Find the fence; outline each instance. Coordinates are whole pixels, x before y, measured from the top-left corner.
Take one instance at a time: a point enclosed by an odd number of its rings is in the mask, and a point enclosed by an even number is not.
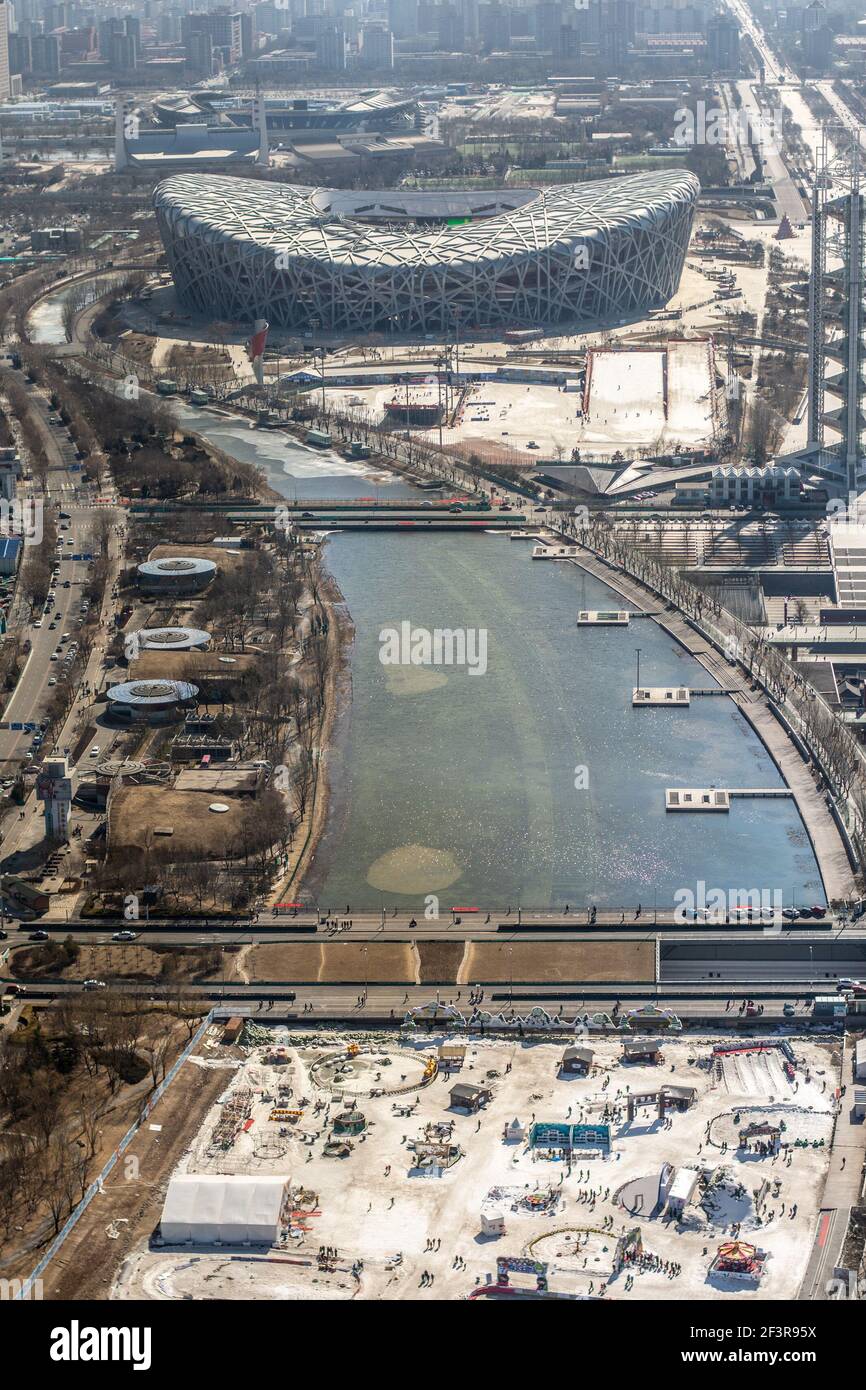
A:
[[[29,1299],[34,1286],[89,1206],[94,1197],[102,1190],[103,1183],[114,1167],[196,1046],[213,1020],[216,1009],[211,1009],[206,1016],[190,1041],[146,1103],[134,1123],[127,1131],[95,1180],[90,1186],[35,1268],[16,1293],[13,1301]]]

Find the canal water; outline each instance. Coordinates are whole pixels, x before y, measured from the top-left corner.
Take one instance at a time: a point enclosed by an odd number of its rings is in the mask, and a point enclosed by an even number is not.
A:
[[[64,305],[71,296],[83,288],[87,289],[89,303],[122,279],[121,274],[66,286],[38,301],[27,317],[27,331],[32,342],[51,345],[62,344],[67,341],[63,320]]]
[[[779,890],[786,904],[824,901],[817,865],[794,803],[790,798],[735,800],[728,814],[666,813],[663,794],[667,786],[780,787],[783,783],[764,748],[729,699],[698,696],[687,709],[632,709],[631,695],[639,646],[642,684],[713,685],[707,673],[648,618],[624,628],[576,628],[577,609],[620,605],[609,589],[569,564],[531,561],[531,543],[488,534],[432,534],[418,539],[392,532],[368,537],[345,533],[329,540],[326,560],[341,589],[356,630],[351,660],[352,706],[342,715],[330,761],[331,800],[326,831],[303,890],[324,908],[422,907],[427,893],[440,897],[440,908],[462,905],[534,908],[672,906],[678,889]],[[413,627],[484,630],[487,669],[382,664],[382,633],[407,621]]]
[[[260,466],[270,486],[292,500],[384,499],[421,498],[426,494],[393,473],[373,467],[364,461],[347,460],[334,450],[321,450],[304,444],[286,431],[253,429],[246,419],[203,408],[194,408],[177,401],[173,407],[178,421],[233,457]]]
[[[666,786],[781,787],[775,765],[730,700],[698,697],[688,709],[632,709],[636,648],[641,648],[641,684],[713,685],[708,674],[649,619],[634,620],[629,628],[577,629],[577,609],[621,605],[611,590],[568,564],[531,561],[531,544],[501,535],[378,532],[368,536],[346,533],[330,537],[326,557],[356,628],[351,657],[351,700],[340,717],[329,763],[331,792],[326,829],[302,892],[334,910],[404,906],[420,912],[426,895],[439,896],[441,908],[459,905],[524,908],[671,906],[678,889],[770,890],[799,905],[824,901],[819,872],[793,799],[735,799],[728,814],[677,814],[664,811]],[[419,491],[398,477],[304,446],[284,431],[251,430],[245,420],[176,403],[177,418],[234,457],[260,465],[272,487],[289,498],[415,497]],[[384,665],[381,632],[407,622],[415,627],[484,631],[487,669],[470,675],[468,667]]]

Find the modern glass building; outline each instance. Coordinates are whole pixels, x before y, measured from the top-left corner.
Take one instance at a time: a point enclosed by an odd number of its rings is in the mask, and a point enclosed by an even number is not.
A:
[[[232,320],[267,319],[274,327],[355,333],[446,334],[496,327],[606,324],[663,306],[678,288],[700,185],[687,170],[667,171],[536,190],[419,193],[403,190],[381,192],[333,191],[222,176],[176,175],[161,183],[153,193],[158,223],[178,294],[187,309]]]

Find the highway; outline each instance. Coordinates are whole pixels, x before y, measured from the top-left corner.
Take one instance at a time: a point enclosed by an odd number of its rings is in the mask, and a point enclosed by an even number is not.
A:
[[[739,925],[674,923],[672,912],[645,915],[639,922],[631,916],[620,925],[620,913],[600,914],[596,925],[551,914],[523,915],[523,921],[498,913],[445,915],[435,920],[426,920],[420,908],[414,918],[407,911],[383,916],[381,912],[354,913],[351,929],[336,924],[323,908],[319,916],[308,910],[295,914],[263,912],[256,917],[218,920],[148,918],[143,907],[137,920],[130,921],[119,915],[96,918],[41,919],[38,925],[52,933],[97,943],[118,929],[133,929],[151,944],[186,945],[206,940],[224,944],[227,939],[244,944],[303,940],[404,941],[409,940],[488,941],[506,945],[511,940],[546,942],[648,940],[657,936],[669,943],[710,948],[720,942],[749,943],[813,942],[818,948],[841,939],[866,945],[866,917],[852,924],[830,916],[819,921],[802,919],[793,924],[781,919],[760,924],[746,921]],[[337,923],[348,920],[338,915]]]
[[[41,424],[40,432],[49,462],[45,505],[54,504],[69,515],[69,522],[59,521],[58,539],[62,544],[56,566],[60,570],[54,586],[55,599],[49,612],[40,615],[41,627],[29,624],[20,631],[31,640],[32,646],[15,690],[4,708],[3,724],[38,721],[50,678],[56,680],[63,668],[62,661],[50,661],[64,632],[69,632],[73,641],[77,632],[82,590],[87,577],[87,561],[72,561],[71,556],[91,552],[89,535],[94,515],[93,509],[80,499],[88,497],[89,490],[82,485],[81,474],[70,467],[75,461],[75,450],[63,425],[49,423],[50,407],[44,397],[31,386],[30,393]],[[11,773],[12,763],[23,757],[32,740],[33,734],[0,727],[0,763]],[[21,610],[21,603],[16,599],[17,611]]]
[[[55,600],[49,612],[42,613],[42,627],[26,626],[33,646],[18,683],[4,711],[3,724],[38,721],[50,680],[57,680],[63,668],[62,659],[51,661],[53,651],[66,651],[68,643],[60,647],[60,639],[66,631],[74,641],[78,631],[82,588],[87,576],[88,562],[65,558],[59,561],[60,575],[54,586]],[[40,431],[49,465],[47,479],[48,499],[69,515],[58,523],[69,527],[58,531],[64,556],[91,553],[90,536],[94,528],[96,489],[83,483],[81,474],[71,466],[77,462],[70,435],[51,410],[48,401],[37,388],[28,387],[40,424]],[[5,868],[14,867],[16,855],[42,838],[41,811],[32,788],[18,818],[7,816],[2,844],[2,863]],[[57,751],[70,750],[81,731],[103,660],[103,648],[98,639],[82,676],[75,701],[56,742]],[[0,756],[10,773],[25,753],[34,735],[0,727]],[[113,604],[111,593],[114,578],[109,578],[101,618],[101,632],[107,633]],[[112,536],[108,543],[116,572],[120,564],[121,544]],[[100,737],[100,746],[105,754],[116,733],[107,729]],[[79,776],[78,767],[72,770],[73,792]],[[118,513],[112,508],[101,508],[117,521]],[[46,744],[41,754],[51,751]]]
[[[355,982],[321,985],[306,983],[261,982],[249,985],[218,981],[180,987],[183,997],[201,999],[203,1005],[216,1004],[241,1013],[259,1013],[274,1018],[313,1016],[325,1019],[357,1018],[361,1022],[402,1017],[405,1011],[435,1002],[471,1014],[470,986]],[[793,1015],[783,1014],[785,1002],[791,1004],[796,996],[802,1001],[806,990],[790,990],[785,994],[736,993],[736,1004],[729,1004],[734,992],[696,994],[681,990],[658,997],[651,985],[640,988],[565,986],[555,989],[548,986],[510,988],[507,981],[492,985],[480,982],[484,992],[478,1008],[489,1013],[525,1014],[537,1006],[568,1021],[583,1013],[612,1012],[618,1003],[622,1011],[654,1003],[684,1017],[742,1020],[753,1025],[789,1018],[795,1028],[810,1016],[810,1006],[801,1001]],[[37,1000],[80,992],[80,980],[26,985],[26,998]],[[172,990],[139,981],[111,985],[123,992],[144,993],[155,999],[164,993],[170,1003]],[[738,1012],[739,1002],[748,997],[764,1004],[764,1013],[747,1019]]]

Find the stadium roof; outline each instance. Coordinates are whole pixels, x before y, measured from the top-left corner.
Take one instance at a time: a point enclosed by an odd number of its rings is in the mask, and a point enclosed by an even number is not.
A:
[[[482,214],[481,205],[514,198],[514,192],[433,195],[427,216],[433,215],[438,202],[446,216],[479,216],[479,220],[457,226],[415,227],[367,226],[352,217],[364,215],[364,205],[385,203],[384,197],[361,191],[351,197],[328,190],[208,175],[180,175],[165,180],[154,192],[155,207],[170,215],[175,238],[189,236],[218,244],[286,252],[336,266],[460,266],[498,260],[505,255],[573,247],[617,229],[628,229],[657,217],[661,224],[674,202],[694,204],[700,184],[689,171],[673,169],[587,183],[548,187],[543,191],[521,190],[521,206],[489,215]],[[402,203],[397,190],[386,198],[398,216]],[[417,207],[419,194],[411,193],[412,203]]]

